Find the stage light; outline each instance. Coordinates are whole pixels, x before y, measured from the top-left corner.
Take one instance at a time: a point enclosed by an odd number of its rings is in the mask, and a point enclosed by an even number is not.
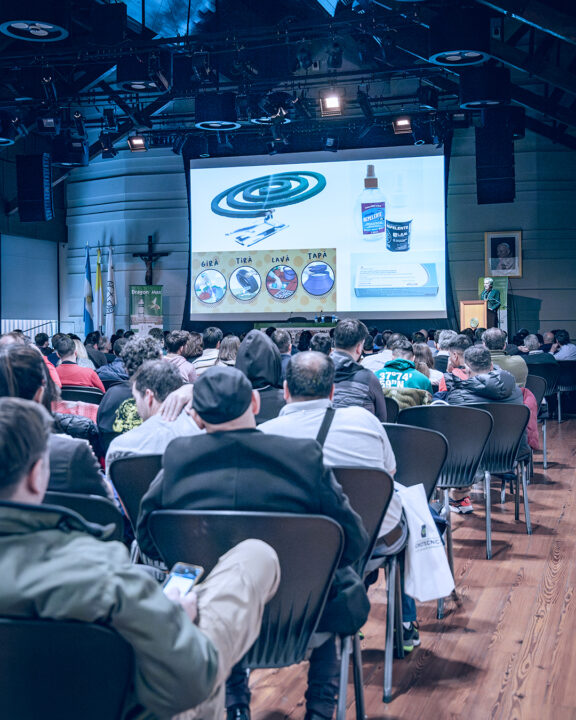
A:
[[[339,148],[339,138],[332,136],[327,136],[324,141],[324,145],[323,150],[331,152],[337,152]]]
[[[103,122],[105,130],[111,132],[116,132],[118,129],[118,124],[114,109],[112,108],[105,108],[103,112]]]
[[[411,118],[407,116],[400,116],[402,117],[395,118],[392,123],[394,132],[396,134],[408,134],[412,133],[412,125]]]
[[[40,134],[47,135],[57,135],[60,133],[61,125],[61,121],[59,115],[55,114],[47,114],[37,118],[37,130]]]
[[[312,57],[309,45],[305,43],[303,43],[298,46],[296,54],[296,60],[297,62],[295,70],[308,70],[312,65]]]
[[[197,96],[195,102],[195,127],[202,130],[206,130],[216,132],[238,130],[242,126],[237,121],[236,96],[231,92],[224,93],[204,93]]]
[[[137,134],[129,136],[127,140],[129,148],[131,152],[143,152],[148,150],[148,145],[145,136]]]
[[[103,131],[100,134],[99,139],[102,149],[102,159],[110,159],[115,157],[118,153],[114,145],[111,133]]]
[[[57,105],[57,94],[55,85],[52,78],[51,73],[47,72],[42,76],[42,88],[48,105],[53,106]]]
[[[331,117],[340,116],[342,113],[342,107],[343,103],[341,94],[337,91],[331,90],[323,93],[320,99],[320,108],[322,117]]]
[[[417,97],[418,103],[421,109],[437,110],[438,108],[439,93],[437,89],[428,85],[422,85],[418,88]]]
[[[357,101],[360,108],[365,118],[369,121],[374,121],[374,115],[368,94],[360,89],[358,89],[357,94]]]
[[[31,42],[56,42],[64,39],[69,36],[68,23],[68,4],[63,2],[45,2],[37,0],[19,0],[19,2],[12,3],[6,2],[2,3],[3,7],[0,11],[0,32],[14,39]]]
[[[76,111],[73,116],[74,125],[76,133],[79,137],[84,138],[86,137],[86,131],[84,123],[84,119],[82,115],[79,111]]]
[[[343,52],[342,48],[340,44],[335,41],[328,51],[327,67],[331,69],[337,69],[342,67],[343,57]]]
[[[74,167],[87,166],[89,163],[89,148],[87,140],[80,138],[72,137],[69,131],[54,138],[52,145],[52,165],[64,167]]]
[[[307,99],[303,91],[298,96],[294,97],[292,103],[297,115],[304,120],[309,120],[313,118],[313,115],[308,105]]]

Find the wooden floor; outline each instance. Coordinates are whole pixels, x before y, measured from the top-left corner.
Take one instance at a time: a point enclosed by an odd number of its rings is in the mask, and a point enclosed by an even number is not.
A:
[[[543,471],[540,452],[537,456],[529,495],[534,529],[532,537],[526,534],[524,522],[515,523],[513,502],[499,505],[499,493],[493,484],[493,560],[485,560],[483,505],[479,496],[474,515],[454,517],[455,581],[463,601],[460,608],[448,600],[445,620],[436,620],[434,603],[419,605],[421,646],[403,660],[394,660],[394,698],[388,705],[382,704],[383,656],[386,605],[384,585],[380,581],[371,591],[372,611],[364,629],[363,664],[367,717],[376,720],[380,718],[442,718],[544,720],[576,720],[576,419],[563,422],[548,421],[548,471]],[[303,698],[306,685],[307,663],[291,668],[255,672],[252,676],[252,720],[303,720],[305,713]],[[347,720],[356,719],[352,684],[349,687]]]

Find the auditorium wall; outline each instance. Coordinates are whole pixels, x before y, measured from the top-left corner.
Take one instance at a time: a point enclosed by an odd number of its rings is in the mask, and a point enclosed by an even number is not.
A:
[[[576,273],[576,167],[574,152],[530,133],[516,144],[516,199],[514,203],[478,206],[476,198],[474,130],[457,130],[453,147],[448,197],[448,248],[455,301],[476,298],[477,278],[484,274],[484,232],[492,230],[523,230],[523,277],[510,282],[514,309],[510,329],[538,324],[540,328],[566,327],[576,337],[576,289],[573,284]],[[114,253],[118,301],[117,327],[128,326],[128,285],[144,283],[144,263],[132,253],[145,251],[148,235],[153,235],[156,251],[171,253],[155,263],[154,282],[164,286],[165,304],[165,327],[178,327],[181,322],[186,290],[188,235],[186,188],[182,159],[167,148],[134,154],[122,152],[113,160],[94,160],[89,167],[73,170],[67,184],[67,209],[68,242],[61,244],[61,313],[63,330],[83,332],[84,247],[87,243],[91,249],[93,280],[95,272],[95,251],[99,244],[104,251],[111,243]]]

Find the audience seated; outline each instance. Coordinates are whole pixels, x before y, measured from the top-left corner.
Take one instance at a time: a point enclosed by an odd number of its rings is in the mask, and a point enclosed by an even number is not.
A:
[[[160,414],[161,406],[171,392],[176,391],[184,384],[178,369],[162,360],[145,361],[130,379],[134,399],[139,417],[143,420],[141,424],[116,437],[111,443],[106,454],[106,469],[116,459],[131,455],[154,454],[162,454],[171,440],[181,436],[190,436],[200,434],[201,430],[184,409],[175,421],[167,421]]]
[[[203,350],[202,354],[193,361],[193,365],[199,378],[208,368],[216,364],[218,356],[218,351],[223,338],[223,334],[219,327],[207,327],[202,334]]]
[[[377,371],[375,375],[382,388],[384,394],[394,399],[402,409],[419,405],[426,405],[431,401],[432,385],[428,377],[416,369],[412,344],[406,339],[393,342],[392,351],[393,359],[385,364],[381,370]]]
[[[537,335],[533,334],[529,334],[524,340],[524,344],[523,347],[526,354],[522,356],[527,365],[530,373],[531,366],[546,364],[553,365],[557,363],[556,357],[550,353],[543,350]]]
[[[385,340],[385,347],[381,351],[365,357],[361,360],[361,364],[366,368],[370,370],[374,373],[383,368],[386,362],[392,360],[392,353],[391,346],[398,340],[406,337],[400,333],[388,333],[385,339],[383,335],[383,340]]]
[[[332,339],[328,333],[323,332],[319,332],[314,334],[311,340],[310,345],[310,351],[320,352],[327,356],[330,356],[332,351]]]
[[[433,387],[438,385],[444,375],[434,367],[434,356],[428,344],[417,343],[413,345],[414,361],[417,368],[420,372],[428,377]]]
[[[463,334],[453,334],[446,343],[448,348],[449,353],[447,369],[447,373],[455,375],[463,379],[467,379],[468,375],[465,367],[464,354],[467,349],[472,346],[472,342],[468,336]],[[439,384],[439,391],[446,391],[446,374],[441,380]]]
[[[197,376],[197,372],[194,366],[188,361],[190,345],[190,335],[187,331],[182,330],[178,330],[167,333],[164,343],[167,352],[163,359],[174,365],[177,369],[185,382],[195,383]]]
[[[220,365],[235,366],[237,354],[240,346],[240,340],[238,336],[231,334],[224,337],[220,345],[216,365]]]
[[[280,410],[285,404],[282,388],[282,361],[279,349],[266,333],[256,330],[251,330],[241,342],[236,359],[235,367],[244,373],[251,383],[253,389],[258,391],[260,398],[260,407],[256,419],[257,425],[277,416]]]
[[[103,382],[114,383],[119,383],[128,379],[128,374],[124,362],[121,357],[122,351],[129,341],[125,338],[121,338],[116,340],[113,347],[114,353],[114,360],[98,368],[96,372]]]
[[[514,376],[516,382],[520,387],[524,387],[528,373],[528,368],[524,358],[521,354],[510,356],[506,354],[506,337],[503,331],[497,328],[489,328],[484,332],[482,340],[484,345],[488,348],[493,362],[504,370],[506,370]]]
[[[443,330],[439,331],[436,331],[435,335],[438,352],[434,359],[434,368],[443,373],[448,370],[448,364],[450,353],[450,344],[457,335],[456,331],[450,330]]]
[[[339,321],[334,330],[334,350],[331,356],[335,366],[335,384],[334,403],[335,407],[361,406],[373,413],[382,422],[386,422],[386,407],[384,395],[381,387],[373,372],[359,363],[365,340],[368,335],[367,327],[361,321],[353,319],[344,319]]]
[[[557,361],[568,360],[576,360],[576,345],[571,342],[569,334],[566,330],[558,330],[555,334],[555,342],[552,346],[550,351],[554,356]]]
[[[49,439],[49,457],[50,479],[48,489],[52,491],[92,494],[112,497],[112,492],[105,480],[99,463],[86,439],[75,438],[61,433],[64,427],[69,431],[84,432],[88,426],[85,418],[70,415],[61,418],[57,415],[57,433],[53,433]],[[50,380],[42,356],[33,348],[14,344],[0,349],[0,397],[17,397],[41,403],[45,402],[50,409],[53,396],[45,397],[50,390]]]
[[[21,399],[1,398],[0,403],[0,521],[0,615],[39,619],[55,619],[104,624],[117,632],[133,647],[135,662],[133,686],[126,716],[143,719],[168,718],[196,707],[185,718],[219,718],[223,712],[222,686],[233,665],[243,656],[258,636],[264,604],[274,595],[279,581],[278,559],[272,548],[257,540],[246,540],[224,555],[207,578],[193,593],[183,596],[178,591],[165,595],[151,576],[129,562],[127,550],[120,542],[102,542],[107,536],[107,528],[85,523],[76,513],[41,504],[48,484],[47,444],[50,437],[50,416],[40,405]],[[46,716],[57,717],[56,708],[46,708]]]
[[[90,369],[95,370],[95,365],[89,357],[85,347],[81,340],[75,336],[67,335],[73,340],[76,351],[76,361],[79,367],[89,368]]]
[[[105,392],[102,382],[94,370],[87,367],[79,367],[76,361],[77,355],[74,340],[65,336],[56,341],[55,349],[61,361],[56,370],[63,386],[69,385],[76,386],[93,387]]]
[[[194,386],[193,413],[195,420],[207,432],[191,441],[187,438],[176,438],[166,449],[162,469],[142,501],[137,533],[141,550],[152,558],[160,558],[150,535],[148,524],[150,514],[156,509],[204,509],[257,510],[321,514],[334,518],[344,529],[345,544],[338,573],[320,628],[325,631],[337,631],[341,628],[329,624],[330,609],[346,579],[351,591],[347,596],[349,604],[337,617],[338,622],[356,622],[358,629],[366,618],[369,606],[363,585],[350,566],[365,552],[368,539],[360,518],[352,509],[330,470],[324,468],[321,448],[316,441],[265,434],[257,430],[255,417],[259,414],[260,397],[243,373],[235,368],[217,367],[208,370]],[[338,664],[335,643],[332,639],[313,651],[310,661],[307,707],[309,720],[332,717],[338,685]],[[249,719],[249,690],[245,671],[236,671],[228,684],[228,718]],[[347,617],[349,611],[354,613],[354,617]]]
[[[555,337],[554,332],[548,331],[543,333],[543,342],[540,348],[546,353],[552,352],[550,351],[555,342]]]
[[[95,368],[97,369],[101,366],[106,365],[108,361],[104,352],[98,349],[98,344],[101,334],[97,331],[95,331],[90,333],[86,336],[85,343],[87,354],[94,364]]]
[[[40,332],[35,335],[34,341],[35,345],[39,348],[42,354],[47,357],[49,355],[53,352],[52,348],[49,345],[49,337],[45,332]]]
[[[280,354],[282,366],[282,373],[281,378],[283,382],[286,377],[286,368],[292,356],[292,341],[290,333],[284,329],[276,329],[271,336],[272,340],[278,348]]]

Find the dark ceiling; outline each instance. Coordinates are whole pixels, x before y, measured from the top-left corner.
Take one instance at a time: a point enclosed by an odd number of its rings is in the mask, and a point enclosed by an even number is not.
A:
[[[19,0],[0,10],[0,25],[24,19],[56,19],[69,35],[60,41],[44,42],[42,28],[25,28],[26,41],[0,35],[0,117],[4,131],[9,126],[17,143],[29,132],[49,135],[55,131],[37,120],[58,118],[64,131],[79,135],[84,124],[91,158],[103,152],[102,130],[111,155],[126,146],[124,138],[138,129],[152,145],[173,145],[180,137],[193,155],[207,145],[211,154],[241,154],[258,152],[271,145],[287,147],[297,139],[298,149],[315,149],[332,136],[342,148],[416,141],[440,143],[453,126],[482,123],[482,111],[461,109],[461,83],[473,83],[469,93],[485,91],[473,68],[437,65],[428,60],[437,45],[462,38],[462,49],[475,42],[490,56],[483,69],[508,68],[512,82],[502,89],[505,106],[525,109],[525,127],[567,147],[576,148],[576,4],[558,0],[477,0],[464,3],[447,0],[412,2],[376,0],[128,0],[127,5],[89,0]],[[195,127],[197,120],[219,110],[217,98],[231,91],[238,128],[232,131],[206,132]],[[322,118],[320,100],[328,91],[337,91],[342,99],[341,115]],[[395,136],[391,121],[399,115],[410,115],[415,134]],[[44,7],[42,18],[30,13]]]

